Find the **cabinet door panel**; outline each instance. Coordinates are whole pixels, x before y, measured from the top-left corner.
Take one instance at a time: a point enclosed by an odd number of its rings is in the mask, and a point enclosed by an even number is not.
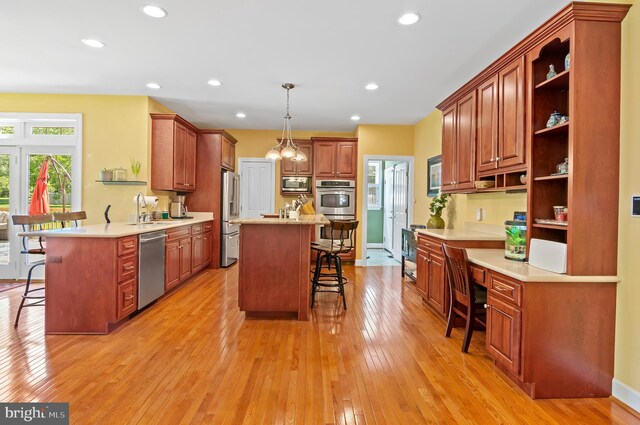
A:
[[[185,166],[184,164],[185,172],[185,185],[187,190],[192,191],[196,190],[196,133],[189,130],[187,133],[185,143]]]
[[[454,105],[443,112],[442,157],[441,178],[442,190],[450,190],[454,189],[455,163],[456,125],[456,105]]]
[[[281,161],[280,165],[281,169],[281,176],[295,176],[296,174],[296,162],[286,158],[282,158]]]
[[[499,168],[513,166],[525,163],[525,136],[524,132],[525,88],[524,72],[525,66],[524,56],[508,66],[499,73],[499,160],[498,164]]]
[[[334,177],[336,149],[336,142],[314,142],[314,171],[316,177]]]
[[[180,241],[179,245],[180,265],[179,264],[180,281],[187,279],[191,274],[191,238],[187,238]]]
[[[429,256],[428,268],[427,297],[428,302],[441,314],[444,315],[445,311],[444,264],[443,257],[432,253]]]
[[[183,126],[176,123],[175,126],[175,130],[173,168],[173,184],[175,189],[186,189],[185,174],[185,161],[186,155],[187,129]]]
[[[202,268],[203,258],[203,235],[192,236],[191,243],[192,243],[191,250],[191,271],[194,272],[198,271]]]
[[[357,148],[355,143],[351,142],[337,142],[336,163],[336,176],[342,178],[356,178],[357,162]]]
[[[205,232],[203,236],[202,258],[203,268],[210,264],[212,260],[212,232]]]
[[[476,111],[476,96],[474,90],[468,95],[459,101],[457,108],[457,124],[455,182],[456,189],[466,189],[474,187],[475,173]]]
[[[520,362],[521,322],[521,310],[495,299],[489,291],[488,303],[486,337],[486,347],[487,351],[496,361],[515,373],[519,374]]]
[[[495,159],[497,155],[498,137],[498,74],[478,88],[477,93],[478,100],[477,101],[478,108],[477,115],[477,141],[476,145],[477,149],[477,173],[494,170],[497,166]]]
[[[425,252],[417,249],[416,262],[416,287],[419,292],[424,296],[426,296],[427,292],[428,254]]]
[[[137,309],[137,279],[132,279],[117,286],[117,307],[116,318],[119,319],[136,311]]]
[[[300,149],[307,157],[307,161],[299,162],[297,164],[297,175],[307,175],[309,176],[313,175],[313,148],[311,142],[299,142],[298,145]]]
[[[168,290],[180,282],[180,254],[179,241],[172,242],[167,242],[165,249],[165,290]]]

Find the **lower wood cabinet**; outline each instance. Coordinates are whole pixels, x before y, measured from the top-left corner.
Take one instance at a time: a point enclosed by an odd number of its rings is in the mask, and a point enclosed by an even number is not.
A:
[[[165,246],[165,291],[169,290],[180,283],[180,256],[179,241],[174,241],[172,242],[168,242]]]
[[[208,231],[203,234],[202,253],[202,264],[203,268],[209,266],[212,261],[212,232]]]
[[[439,313],[446,316],[446,300],[445,296],[448,292],[448,286],[445,288],[446,281],[444,275],[444,260],[443,256],[432,252],[429,255],[427,277],[427,294],[426,301]]]
[[[500,364],[516,375],[520,373],[521,320],[522,314],[518,308],[501,301],[496,298],[493,292],[488,290],[487,315],[486,344],[487,352],[492,356],[496,363]]]
[[[192,272],[192,266],[191,237],[179,240],[179,263],[180,281],[183,281],[190,277]]]
[[[204,223],[171,229],[167,232],[168,238],[165,248],[165,290],[168,290],[178,285],[207,266],[211,264],[212,260],[212,230],[213,226],[212,222],[206,222]]]
[[[118,285],[117,288],[117,307],[116,318],[120,319],[136,311],[137,309],[137,300],[138,296],[137,287],[137,280],[135,278]]]
[[[428,263],[429,259],[429,253],[419,248],[418,248],[416,252],[416,279],[415,284],[418,291],[424,298],[427,294]]]

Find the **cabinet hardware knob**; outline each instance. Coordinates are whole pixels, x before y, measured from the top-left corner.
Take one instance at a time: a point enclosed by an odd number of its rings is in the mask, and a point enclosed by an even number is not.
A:
[[[512,289],[511,288],[496,284],[494,287],[494,289],[502,292],[507,291],[512,291]]]
[[[126,265],[125,270],[133,270],[134,268],[134,266],[132,265],[128,265],[130,266],[127,266]]]
[[[489,308],[489,305],[485,303],[484,306],[485,309]]]
[[[496,160],[492,157],[490,160],[490,162],[494,162]]]
[[[500,157],[496,157],[496,161],[498,161],[502,159]]]
[[[132,243],[128,243],[130,244],[125,244],[124,247],[127,248],[133,248],[134,246],[134,244]]]
[[[125,300],[130,300],[134,298],[134,296],[132,295],[125,297]]]

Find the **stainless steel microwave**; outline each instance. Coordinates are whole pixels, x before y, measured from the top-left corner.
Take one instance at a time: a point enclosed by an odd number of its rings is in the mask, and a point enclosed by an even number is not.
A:
[[[308,194],[312,193],[312,176],[283,176],[282,179],[282,187],[281,185],[282,192],[297,193],[304,193]]]

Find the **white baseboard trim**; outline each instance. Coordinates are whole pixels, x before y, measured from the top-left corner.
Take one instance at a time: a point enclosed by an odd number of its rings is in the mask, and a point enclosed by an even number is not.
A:
[[[383,243],[367,243],[367,248],[380,249],[382,249],[384,247]]]
[[[633,388],[614,378],[612,382],[612,395],[619,400],[624,403],[631,408],[640,413],[640,392]]]
[[[358,267],[363,267],[365,266],[365,262],[364,261],[360,259],[356,259],[355,262],[355,266]]]

